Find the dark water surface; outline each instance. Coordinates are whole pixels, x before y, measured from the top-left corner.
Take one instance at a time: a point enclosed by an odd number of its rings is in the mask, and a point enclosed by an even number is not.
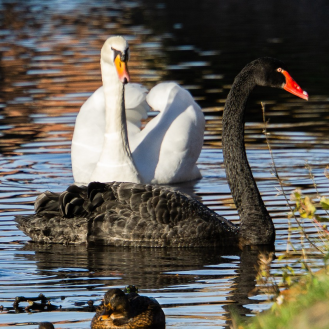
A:
[[[272,290],[257,274],[258,270],[272,274],[274,282],[281,282],[283,273],[281,267],[291,264],[297,276],[302,273],[300,261],[301,249],[310,247],[297,229],[288,234],[288,226],[297,227],[296,223],[287,219],[288,205],[277,189],[279,185],[272,173],[272,161],[265,142],[260,101],[265,103],[269,137],[276,165],[288,196],[298,186],[315,195],[314,180],[320,193],[328,195],[328,181],[323,174],[328,163],[329,123],[328,86],[329,56],[328,23],[329,6],[327,1],[269,1],[151,1],[147,0],[121,1],[22,1],[0,1],[0,167],[0,302],[7,310],[0,313],[0,327],[36,328],[38,321],[53,321],[56,328],[88,328],[93,314],[85,309],[91,299],[97,306],[108,287],[122,287],[128,284],[138,285],[141,293],[156,297],[165,310],[168,328],[227,328],[230,318],[229,306],[234,305],[240,314],[249,316],[271,306]],[[149,87],[161,81],[174,80],[185,86],[204,109],[207,125],[204,147],[199,162],[203,179],[176,187],[197,195],[208,206],[237,223],[238,218],[225,177],[221,147],[221,119],[224,102],[234,77],[246,63],[260,56],[274,56],[286,62],[293,77],[310,95],[310,100],[306,102],[283,91],[263,88],[256,89],[249,103],[246,128],[246,138],[248,158],[264,200],[273,218],[277,231],[275,254],[270,250],[140,249],[103,247],[42,246],[28,243],[28,238],[15,227],[14,215],[32,213],[35,196],[43,190],[62,191],[72,182],[70,147],[75,118],[81,105],[91,93],[101,85],[99,62],[100,48],[108,36],[122,34],[129,40],[131,53],[130,70],[132,81],[142,83]],[[12,306],[15,296],[35,297],[40,293],[46,294],[54,305],[62,305],[62,311],[50,312],[15,313]],[[322,266],[320,254],[310,248],[308,261],[313,271]],[[276,258],[286,252],[288,236],[296,250],[283,261]],[[304,227],[309,234],[316,234],[316,228],[306,221]],[[306,164],[312,168],[312,181]]]

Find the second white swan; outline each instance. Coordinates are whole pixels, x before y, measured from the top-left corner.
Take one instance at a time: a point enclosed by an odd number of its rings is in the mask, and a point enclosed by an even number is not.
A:
[[[189,92],[172,82],[157,84],[148,94],[145,88],[137,84],[126,84],[129,80],[129,76],[127,64],[129,57],[129,45],[123,37],[118,36],[109,38],[104,44],[101,51],[101,65],[103,86],[94,92],[82,106],[76,120],[71,151],[73,175],[76,183],[86,184],[92,181],[108,182],[113,181],[126,181],[138,183],[168,184],[192,180],[202,177],[196,163],[202,149],[205,121],[201,109],[193,99]],[[149,106],[160,113],[148,122],[143,130],[140,129],[141,119],[146,118]],[[124,105],[127,111],[120,111]]]

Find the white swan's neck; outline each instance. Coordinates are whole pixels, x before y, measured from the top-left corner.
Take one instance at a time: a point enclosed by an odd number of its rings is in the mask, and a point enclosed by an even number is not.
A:
[[[124,86],[118,78],[116,70],[114,66],[107,63],[101,59],[101,65],[103,85],[105,100],[105,126],[104,143],[102,152],[100,158],[92,175],[91,180],[104,182],[115,181],[127,181],[139,183],[141,180],[134,164],[129,145],[127,132],[125,108],[124,103]]]
[[[105,106],[106,110],[105,113],[106,133],[116,133],[122,131],[122,127],[126,125],[123,119],[123,115],[125,118],[125,114],[123,94],[124,86],[117,77],[115,67],[108,64],[101,60],[101,66],[103,86],[104,93],[105,99]]]

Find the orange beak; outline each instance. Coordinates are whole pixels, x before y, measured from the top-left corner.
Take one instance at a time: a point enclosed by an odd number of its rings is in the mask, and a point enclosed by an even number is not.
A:
[[[282,69],[282,74],[284,75],[286,79],[286,83],[283,88],[285,90],[303,99],[308,100],[308,94],[307,92],[302,90],[301,88],[294,80],[287,71],[283,70]]]
[[[104,321],[109,320],[110,316],[111,315],[105,314],[107,315],[100,315],[98,319],[99,320]]]
[[[110,312],[105,309],[104,309],[100,316],[99,316],[98,320],[105,321],[110,319],[111,312]]]
[[[130,78],[128,70],[127,62],[123,61],[121,61],[120,55],[117,55],[114,61],[114,62],[118,75],[119,78],[122,83],[128,83],[130,80]]]

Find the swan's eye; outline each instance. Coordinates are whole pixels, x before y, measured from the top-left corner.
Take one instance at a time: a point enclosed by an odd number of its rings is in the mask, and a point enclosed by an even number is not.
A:
[[[277,71],[278,72],[282,72],[283,71],[282,68],[278,68]]]
[[[119,54],[120,59],[122,56],[122,52],[113,48],[112,46],[111,49],[113,52],[113,63],[115,59]]]

